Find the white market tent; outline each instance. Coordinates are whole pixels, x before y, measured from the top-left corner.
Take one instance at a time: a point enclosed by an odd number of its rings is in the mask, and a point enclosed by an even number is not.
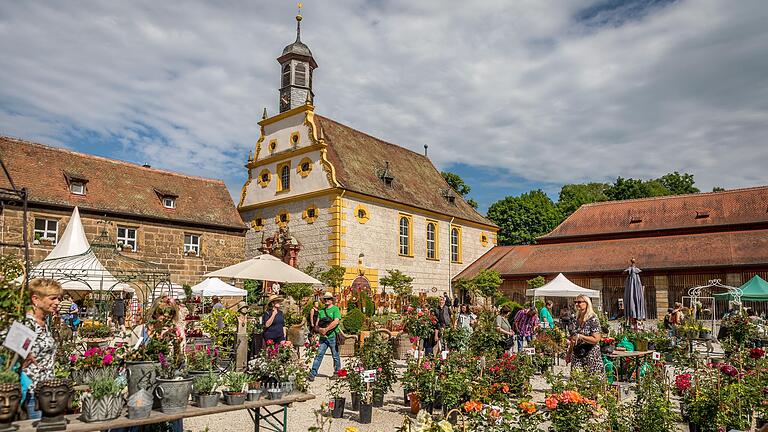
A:
[[[34,266],[31,272],[32,277],[39,276],[54,279],[61,283],[63,289],[71,291],[89,291],[134,292],[133,288],[117,280],[103,265],[95,255],[86,237],[79,213],[79,208],[75,207],[69,222],[54,248],[43,261]],[[64,259],[62,258],[76,257],[76,259]]]
[[[193,295],[205,297],[220,296],[218,297],[229,296],[247,296],[247,291],[228,284],[219,279],[220,278],[209,278],[198,284],[192,287],[192,291]]]
[[[168,296],[170,298],[178,300],[184,300],[186,297],[184,289],[182,285],[175,283],[161,283],[156,286],[152,291],[151,298],[153,301],[164,296]]]
[[[577,285],[569,280],[560,272],[554,279],[543,286],[535,289],[528,289],[525,294],[536,297],[576,297],[580,295],[584,295],[591,298],[600,298],[600,291],[588,289]]]
[[[269,254],[263,254],[247,260],[204,275],[205,278],[215,277],[237,279],[247,279],[278,282],[281,283],[297,283],[322,284],[322,282],[285,263],[279,259]]]

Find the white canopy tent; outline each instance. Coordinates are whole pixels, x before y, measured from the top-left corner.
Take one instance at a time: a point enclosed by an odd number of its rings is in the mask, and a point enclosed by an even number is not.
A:
[[[153,301],[164,296],[168,296],[170,298],[178,300],[184,300],[186,297],[185,292],[182,285],[174,283],[161,283],[156,286],[153,290],[151,294],[151,300]]]
[[[95,255],[86,237],[79,213],[79,208],[75,207],[69,222],[54,248],[43,261],[34,266],[31,272],[31,277],[40,276],[57,280],[61,283],[63,289],[70,291],[93,291],[130,292],[134,291],[129,285],[119,282],[103,265]],[[64,259],[62,258],[77,257],[76,259]]]
[[[220,278],[209,278],[198,284],[192,287],[192,291],[193,295],[205,297],[210,297],[217,296],[221,297],[226,296],[247,296],[247,291],[228,284],[219,279]]]
[[[207,278],[215,277],[237,279],[247,279],[278,282],[283,283],[297,283],[322,284],[322,282],[283,262],[279,259],[269,254],[263,254],[247,260],[204,275]]]
[[[535,289],[528,289],[525,294],[536,297],[576,297],[580,295],[584,295],[591,298],[600,298],[600,292],[596,290],[593,290],[581,287],[572,282],[561,273],[559,273],[554,279],[543,286]]]

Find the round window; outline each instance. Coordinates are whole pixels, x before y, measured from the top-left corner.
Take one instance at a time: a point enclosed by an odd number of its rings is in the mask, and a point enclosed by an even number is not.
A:
[[[307,172],[305,171],[309,171],[310,165],[308,162],[304,162],[301,166],[302,171]]]

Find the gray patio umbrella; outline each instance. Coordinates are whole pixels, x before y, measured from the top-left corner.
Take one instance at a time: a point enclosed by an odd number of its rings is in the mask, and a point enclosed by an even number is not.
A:
[[[624,271],[628,274],[624,287],[624,299],[625,315],[627,319],[642,320],[646,319],[646,309],[644,297],[644,288],[642,285],[640,275],[641,270],[635,265],[635,260],[632,258],[630,267]]]

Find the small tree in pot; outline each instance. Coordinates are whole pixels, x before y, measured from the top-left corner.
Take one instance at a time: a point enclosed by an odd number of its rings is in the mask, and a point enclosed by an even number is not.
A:
[[[208,374],[200,375],[194,378],[192,386],[193,388],[192,398],[199,408],[208,408],[217,406],[220,394],[216,391],[219,381],[219,377],[211,372],[206,373]]]

